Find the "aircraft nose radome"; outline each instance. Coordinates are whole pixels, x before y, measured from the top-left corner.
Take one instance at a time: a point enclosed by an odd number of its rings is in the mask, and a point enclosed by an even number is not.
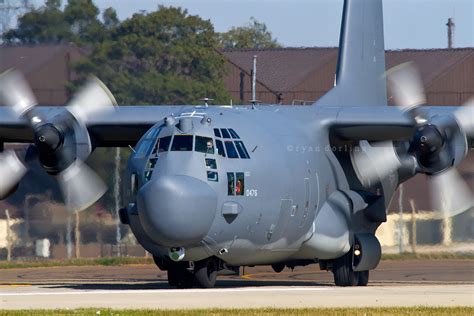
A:
[[[139,217],[144,230],[153,241],[160,245],[171,247],[184,246],[188,246],[199,242],[208,232],[215,217],[217,205],[217,196],[214,190],[206,183],[198,179],[192,177],[181,175],[174,175],[172,176],[160,176],[153,180],[147,183],[139,190],[137,202]]]

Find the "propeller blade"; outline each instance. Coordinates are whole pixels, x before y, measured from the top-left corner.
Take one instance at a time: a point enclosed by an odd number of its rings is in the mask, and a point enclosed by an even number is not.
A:
[[[6,197],[11,190],[19,183],[21,179],[28,170],[15,153],[14,151],[6,151],[0,154],[0,197]]]
[[[23,75],[19,72],[15,70],[8,70],[0,75],[0,95],[3,99],[6,105],[12,108],[12,109],[19,117],[25,113],[30,109],[37,104],[36,99],[29,85]]]
[[[78,160],[75,161],[72,165],[57,175],[57,178],[63,194],[68,210],[72,212],[76,212],[81,211],[87,208],[97,201],[107,190],[105,185],[98,175],[84,163]]]
[[[117,104],[115,98],[105,85],[97,77],[92,77],[83,88],[82,87],[69,104],[67,108],[76,119],[84,123],[90,118],[95,115],[101,114],[105,112],[114,110]]]
[[[408,62],[392,68],[385,73],[392,93],[395,99],[395,103],[404,111],[408,111],[422,104],[426,104],[426,99],[423,84],[418,70],[412,62]]]
[[[454,167],[440,174],[430,177],[431,181],[430,186],[433,203],[433,208],[437,211],[435,218],[440,219],[455,216],[468,210],[474,206],[474,197],[466,183]]]
[[[401,165],[401,163],[392,142],[380,142],[370,143],[366,141],[361,141],[359,145],[360,150],[353,150],[351,153],[351,158],[354,169],[361,183],[366,187],[370,187],[381,179],[386,177],[397,170]]]
[[[457,120],[461,126],[464,132],[470,137],[474,138],[474,98],[471,98],[465,105],[455,112],[455,116]]]

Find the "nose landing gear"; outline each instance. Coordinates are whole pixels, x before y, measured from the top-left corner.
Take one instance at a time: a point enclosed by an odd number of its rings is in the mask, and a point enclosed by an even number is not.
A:
[[[195,265],[194,276],[195,285],[202,288],[210,288],[214,287],[216,280],[218,269],[218,261],[213,258],[208,258],[196,263]]]
[[[189,288],[193,286],[194,281],[194,277],[192,271],[188,270],[188,266],[187,262],[181,262],[177,263],[170,264],[168,268],[168,282],[170,286],[178,288]]]
[[[332,272],[333,272],[335,284],[338,286],[367,286],[369,279],[369,270],[361,271],[354,271],[353,268],[352,250],[343,256],[333,261]]]
[[[170,262],[167,267],[168,277],[168,282],[170,286],[178,288],[190,288],[194,286],[202,288],[212,288],[215,284],[219,268],[219,264],[216,258],[211,257],[194,263],[190,265],[189,262]]]

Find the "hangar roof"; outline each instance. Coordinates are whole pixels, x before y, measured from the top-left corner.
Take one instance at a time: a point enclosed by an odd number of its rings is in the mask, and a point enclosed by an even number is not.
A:
[[[289,91],[303,80],[310,74],[317,71],[332,62],[336,63],[338,52],[338,48],[328,48],[314,47],[312,48],[286,48],[253,50],[255,49],[238,49],[222,50],[223,54],[233,63],[239,67],[246,70],[251,68],[252,57],[257,54],[257,75],[259,80],[275,91]],[[388,50],[386,56],[386,68],[388,69],[396,65],[409,61],[414,61],[419,68],[421,75],[427,86],[444,73],[467,58],[474,56],[474,48],[456,48],[454,49],[437,49],[415,50],[410,49],[402,50]]]

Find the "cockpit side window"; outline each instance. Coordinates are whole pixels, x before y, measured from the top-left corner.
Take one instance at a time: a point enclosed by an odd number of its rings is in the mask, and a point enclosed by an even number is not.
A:
[[[231,137],[227,129],[222,128],[221,130],[222,134],[222,137],[225,138],[230,139]]]
[[[229,158],[239,158],[239,157],[236,150],[234,145],[232,141],[225,141],[225,145],[228,157]]]
[[[220,156],[225,157],[226,157],[226,153],[225,153],[223,144],[221,140],[216,139],[216,142],[217,152]]]
[[[195,147],[195,151],[210,154],[214,154],[214,148],[213,139],[208,137],[196,136]]]
[[[233,139],[240,139],[239,135],[232,129],[229,129],[229,132]]]
[[[191,135],[175,135],[173,139],[173,142],[171,147],[171,151],[192,151],[193,145],[193,136]]]
[[[218,128],[214,128],[214,133],[215,137],[221,138],[221,134],[219,129]]]

